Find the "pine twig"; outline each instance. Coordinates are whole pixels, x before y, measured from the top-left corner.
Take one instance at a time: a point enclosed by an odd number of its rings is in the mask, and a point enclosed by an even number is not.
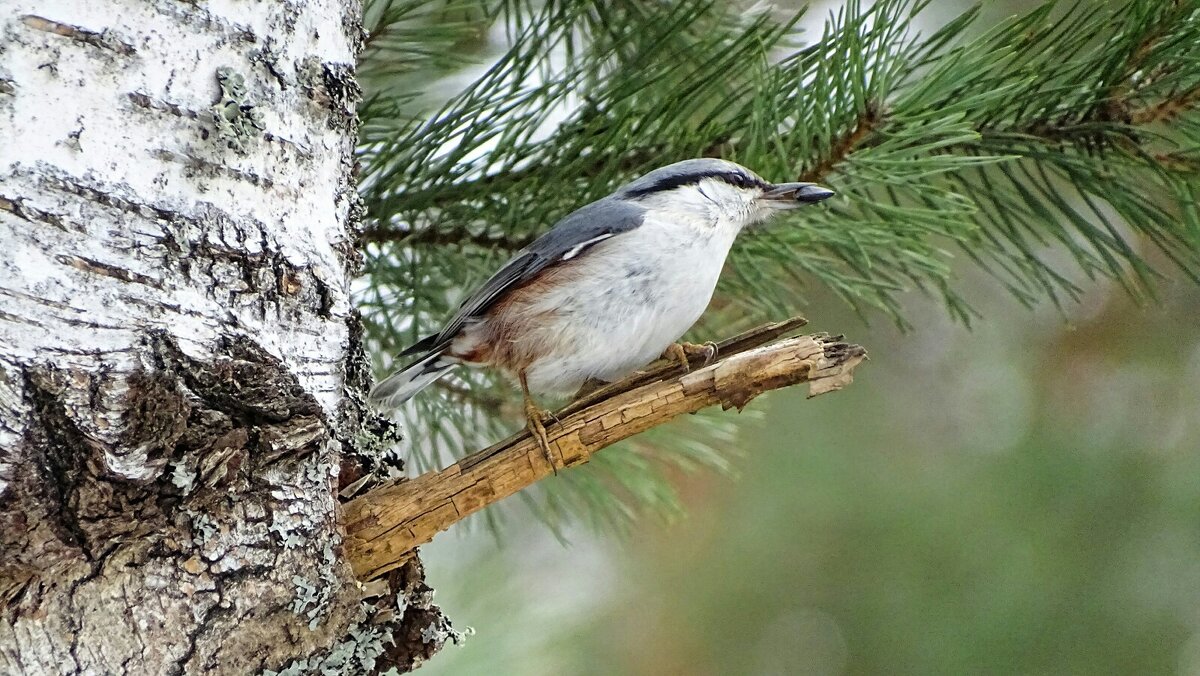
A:
[[[1173,120],[1191,108],[1200,105],[1200,84],[1188,90],[1163,99],[1156,103],[1132,112],[1129,116],[1132,124],[1137,125],[1144,125],[1168,122]]]
[[[400,242],[410,246],[414,245],[439,246],[474,245],[482,248],[515,251],[529,244],[535,238],[531,235],[523,237],[468,232],[465,228],[451,231],[421,230],[410,231],[378,226],[373,226],[363,231],[361,241],[365,243]]]
[[[346,556],[359,579],[368,580],[401,566],[417,548],[460,520],[562,469],[586,463],[596,451],[675,418],[714,405],[741,410],[750,400],[767,391],[808,381],[810,397],[840,389],[851,382],[854,368],[867,356],[863,347],[842,342],[841,337],[818,334],[778,339],[804,320],[769,324],[726,341],[715,363],[685,373],[662,362],[562,410],[547,431],[556,466],[552,467],[534,440],[524,431],[438,471],[373,490],[345,504]]]
[[[798,180],[806,182],[818,182],[824,178],[840,163],[846,160],[875,130],[882,120],[882,116],[875,105],[869,105],[858,117],[854,129],[839,138],[829,153],[819,161],[816,165],[799,176]]]

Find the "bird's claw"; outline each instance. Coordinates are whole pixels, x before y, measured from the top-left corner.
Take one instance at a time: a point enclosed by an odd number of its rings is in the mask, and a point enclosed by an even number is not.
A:
[[[717,358],[719,350],[717,343],[713,341],[707,341],[701,344],[687,343],[681,343],[682,349],[689,358],[701,357],[702,361],[702,366],[706,366],[712,363]]]
[[[663,356],[667,359],[678,363],[686,373],[691,371],[691,359],[701,358],[701,366],[706,366],[714,361],[718,352],[718,345],[714,342],[710,341],[703,344],[685,343],[674,343],[668,347]]]
[[[555,418],[551,412],[540,409],[532,399],[526,398],[524,409],[528,430],[537,442],[542,451],[554,474],[557,475],[557,463],[550,447],[548,437],[544,423],[547,418]]]
[[[677,363],[683,368],[684,372],[690,372],[690,365],[688,357],[682,344],[678,343],[673,343],[664,351],[663,358]]]

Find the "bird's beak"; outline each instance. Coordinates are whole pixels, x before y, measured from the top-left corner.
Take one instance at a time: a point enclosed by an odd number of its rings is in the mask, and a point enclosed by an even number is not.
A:
[[[762,198],[769,205],[776,208],[792,208],[807,204],[816,203],[827,199],[835,194],[833,190],[811,183],[795,182],[789,183],[774,184],[763,193]]]

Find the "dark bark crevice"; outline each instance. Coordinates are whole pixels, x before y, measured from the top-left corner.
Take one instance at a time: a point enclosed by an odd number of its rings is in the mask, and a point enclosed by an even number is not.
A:
[[[361,98],[352,63],[362,31],[359,5],[298,2],[256,5],[253,29],[210,8],[167,2],[103,16],[70,11],[14,25],[0,60],[0,101],[16,125],[0,129],[0,237],[13,254],[0,262],[0,491],[0,673],[252,673],[293,663],[353,674],[411,667],[455,635],[426,592],[419,567],[396,589],[367,594],[342,558],[338,500],[346,472],[369,482],[393,473],[401,462],[380,452],[396,441],[399,430],[367,409],[362,399],[371,377],[359,319],[350,308],[349,281],[363,264],[356,242],[364,212],[354,175],[355,108]],[[237,108],[265,125],[236,149],[215,142],[210,107],[221,85],[237,85]],[[77,121],[50,150],[19,142],[46,131],[35,106],[49,102]],[[117,51],[95,43],[115,36],[138,51],[132,62]],[[12,72],[14,64],[47,64],[33,72]],[[426,634],[419,644],[399,641],[415,634]]]
[[[308,489],[331,495],[335,443],[319,406],[295,381],[285,366],[248,338],[226,340],[221,353],[206,361],[188,357],[168,335],[157,333],[146,337],[142,362],[151,366],[134,374],[91,373],[50,365],[30,367],[24,388],[33,406],[24,456],[41,460],[21,466],[27,475],[4,495],[0,568],[6,617],[11,621],[51,613],[65,620],[70,635],[87,635],[86,619],[111,615],[125,651],[135,642],[155,639],[126,624],[119,609],[165,604],[162,583],[183,591],[173,610],[191,616],[182,653],[173,662],[172,674],[251,666],[255,646],[275,644],[290,623],[316,628],[329,622],[339,637],[359,612],[348,570],[328,543],[336,532],[332,501],[323,513],[302,502]],[[139,464],[157,471],[137,479],[119,476],[110,467],[114,455],[130,449],[146,454]],[[321,590],[320,604],[296,610],[291,578],[306,574]],[[104,609],[94,608],[96,591],[115,588],[123,592]],[[91,664],[75,642],[65,648],[82,671]],[[327,633],[309,630],[301,641],[310,653]],[[119,421],[119,429],[97,425],[97,420]],[[26,514],[36,523],[17,523]],[[230,645],[246,649],[239,656]]]

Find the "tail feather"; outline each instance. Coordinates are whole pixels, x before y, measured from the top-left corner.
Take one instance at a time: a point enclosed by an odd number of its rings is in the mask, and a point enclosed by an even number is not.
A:
[[[373,387],[368,396],[369,401],[379,407],[387,409],[395,408],[444,375],[458,363],[447,359],[439,351],[427,355],[382,380]]]

